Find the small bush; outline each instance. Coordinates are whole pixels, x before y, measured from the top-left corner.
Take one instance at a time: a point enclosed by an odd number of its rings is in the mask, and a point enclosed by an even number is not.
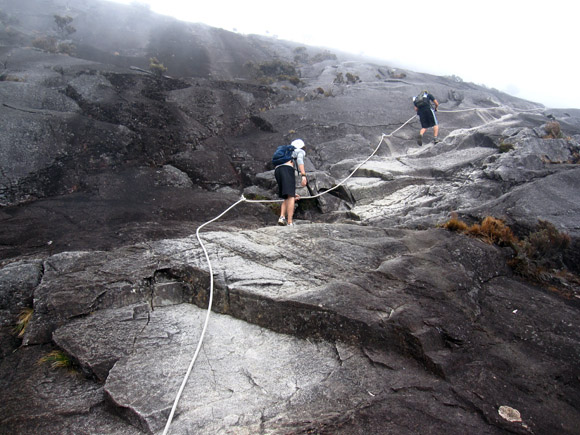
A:
[[[541,266],[546,267],[558,268],[563,267],[563,255],[570,245],[571,240],[568,234],[559,232],[554,225],[549,222],[540,220],[538,224],[538,229],[523,240],[521,244],[526,256]]]
[[[327,50],[324,51],[313,56],[312,61],[313,63],[320,62],[327,60],[337,60],[337,56],[333,53]]]
[[[446,229],[466,234],[500,246],[508,246],[514,250],[514,257],[509,260],[508,264],[514,272],[531,281],[545,285],[551,290],[566,297],[571,297],[571,288],[580,282],[580,278],[567,270],[563,260],[570,245],[571,241],[569,234],[559,232],[554,225],[549,222],[540,220],[537,229],[519,241],[510,228],[501,220],[491,217],[486,217],[481,223],[470,226],[459,220],[454,213],[451,219],[441,226]]]
[[[298,72],[293,64],[276,59],[272,61],[256,64],[252,62],[247,62],[244,66],[252,71],[260,83],[267,84],[271,84],[277,81],[288,81],[294,85],[297,86],[302,83],[299,77]]]
[[[76,28],[71,25],[73,18],[69,16],[64,16],[54,15],[55,22],[57,26],[58,31],[64,39],[73,33],[76,32]]]
[[[59,53],[66,54],[72,56],[76,55],[76,45],[70,42],[59,42],[57,45],[57,52]]]
[[[295,66],[289,63],[278,60],[272,60],[274,61],[264,62],[258,65],[258,70],[260,75],[271,77],[286,76],[297,76],[297,72]]]
[[[307,63],[309,58],[306,47],[296,47],[293,51],[295,55],[294,58],[294,62],[297,63]]]
[[[297,86],[301,83],[301,79],[300,78],[296,76],[281,75],[277,77],[279,78],[278,79],[282,81],[288,81],[295,86]]]
[[[502,142],[499,146],[499,152],[501,153],[505,153],[510,151],[514,149],[514,145],[509,143]]]
[[[469,228],[468,232],[473,235],[483,239],[489,243],[495,244],[499,246],[511,246],[518,241],[510,228],[501,220],[489,216],[484,219],[480,225],[476,224]]]
[[[150,62],[149,67],[150,71],[156,76],[158,77],[162,77],[168,69],[155,57],[154,57],[149,59]]]
[[[547,134],[543,137],[546,139],[555,139],[560,138],[563,136],[561,131],[561,127],[558,121],[550,121],[544,125],[544,129]]]
[[[23,78],[11,75],[0,75],[0,81],[20,82],[24,82],[25,81]]]
[[[398,72],[397,70],[393,69],[392,69],[388,71],[390,77],[394,79],[401,79],[406,78],[406,73],[402,72]]]
[[[489,243],[501,246],[511,246],[515,243],[517,243],[517,239],[510,228],[501,220],[488,216],[479,224],[474,224],[469,226],[464,222],[458,219],[454,213],[451,219],[442,225],[442,227],[449,230],[466,234],[483,240]]]
[[[346,75],[347,83],[352,83],[354,84],[361,81],[358,75],[355,75],[351,73],[347,73]]]
[[[468,225],[464,222],[460,220],[455,217],[453,217],[453,218],[446,222],[443,226],[445,229],[456,232],[466,232],[468,228]]]
[[[40,37],[36,38],[32,41],[32,46],[38,49],[49,52],[53,53],[57,53],[57,41],[55,37],[49,36]]]

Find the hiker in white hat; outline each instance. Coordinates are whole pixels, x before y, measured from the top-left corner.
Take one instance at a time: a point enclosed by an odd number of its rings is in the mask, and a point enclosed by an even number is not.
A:
[[[272,159],[275,166],[275,177],[278,184],[278,191],[279,197],[284,199],[281,206],[281,210],[278,225],[286,226],[294,226],[293,219],[295,201],[300,198],[296,193],[295,167],[297,169],[301,178],[301,187],[307,186],[307,181],[304,163],[305,153],[304,149],[305,143],[302,139],[297,139],[291,142],[290,146],[283,146],[279,147],[281,155],[279,159]]]

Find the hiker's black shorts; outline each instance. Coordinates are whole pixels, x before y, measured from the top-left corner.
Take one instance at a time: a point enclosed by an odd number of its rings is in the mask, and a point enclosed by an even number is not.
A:
[[[433,127],[438,124],[437,117],[436,119],[435,113],[432,108],[426,107],[428,108],[422,108],[418,110],[418,114],[420,119],[421,127],[424,128],[428,128]]]
[[[295,180],[295,171],[293,167],[288,165],[280,165],[275,170],[275,177],[278,184],[278,193],[280,198],[286,199],[289,197],[295,196],[296,191]]]

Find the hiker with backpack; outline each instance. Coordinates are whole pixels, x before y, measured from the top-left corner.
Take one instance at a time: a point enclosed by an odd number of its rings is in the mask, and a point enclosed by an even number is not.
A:
[[[413,98],[414,107],[420,120],[421,128],[419,136],[417,140],[418,145],[422,147],[423,141],[423,136],[427,129],[433,127],[434,143],[436,144],[439,142],[438,135],[439,128],[437,119],[435,115],[439,104],[433,95],[426,90],[423,90],[420,94]],[[434,108],[432,105],[433,102]]]
[[[275,176],[278,186],[278,191],[279,197],[285,199],[282,203],[280,216],[278,221],[278,225],[285,226],[294,226],[293,219],[295,201],[300,198],[296,193],[296,188],[295,167],[298,171],[301,178],[301,187],[307,186],[307,181],[304,164],[305,152],[303,148],[306,144],[300,139],[296,139],[289,145],[285,145],[279,146],[273,156],[272,163],[275,168]]]

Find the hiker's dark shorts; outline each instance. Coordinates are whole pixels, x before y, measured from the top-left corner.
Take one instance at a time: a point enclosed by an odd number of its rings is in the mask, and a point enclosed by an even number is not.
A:
[[[435,113],[432,108],[426,108],[424,109],[419,109],[418,114],[420,119],[421,127],[424,128],[429,128],[439,124],[436,118]]]
[[[295,196],[296,191],[295,180],[295,171],[293,167],[288,165],[280,165],[275,170],[275,177],[278,184],[278,193],[280,198],[286,199],[289,197]]]

